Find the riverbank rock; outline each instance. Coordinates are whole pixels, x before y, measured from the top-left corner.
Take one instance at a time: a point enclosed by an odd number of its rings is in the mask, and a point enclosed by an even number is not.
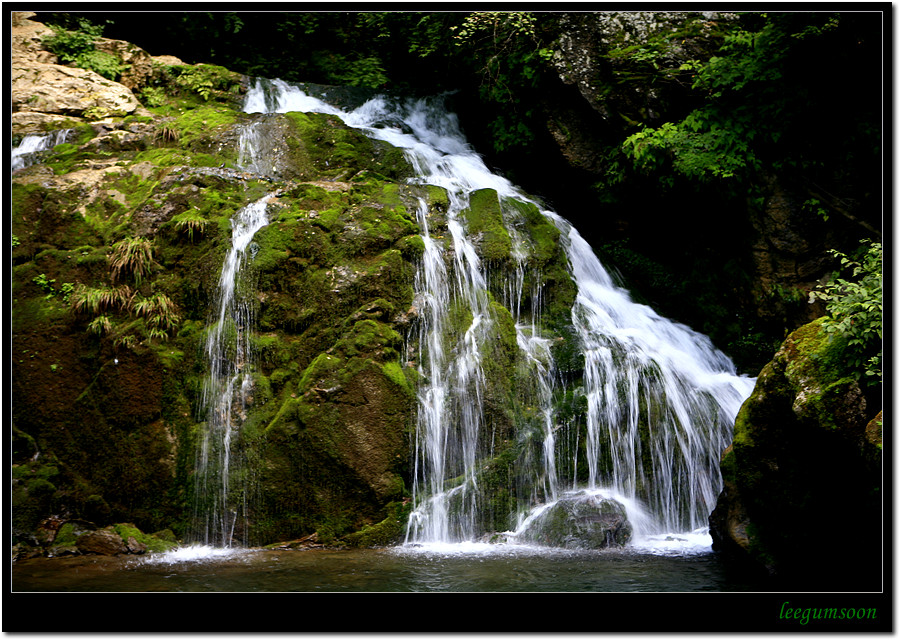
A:
[[[129,546],[118,534],[111,530],[100,530],[86,533],[80,536],[75,544],[81,553],[101,555],[118,555],[130,552]]]
[[[824,331],[821,318],[793,332],[760,375],[754,391],[737,416],[733,443],[721,458],[724,489],[709,521],[716,551],[763,570],[784,584],[819,588],[825,586],[844,589],[878,587],[882,565],[882,459],[881,442],[882,414],[868,405],[874,394],[866,394],[846,365],[845,338]]]

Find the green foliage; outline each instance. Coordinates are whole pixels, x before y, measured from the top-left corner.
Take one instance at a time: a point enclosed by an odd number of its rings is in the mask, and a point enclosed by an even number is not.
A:
[[[332,75],[340,84],[370,88],[378,88],[388,84],[388,77],[380,59],[375,56],[360,57],[352,61],[336,56],[339,67],[343,67],[343,71],[336,72]]]
[[[672,187],[673,181],[671,169],[685,177],[702,182],[714,179],[733,178],[742,174],[749,168],[758,168],[759,162],[748,143],[752,136],[741,126],[722,127],[719,123],[707,119],[709,114],[701,109],[692,113],[679,124],[668,122],[657,128],[647,128],[628,137],[623,144],[623,149],[639,169],[647,173],[658,172],[663,173],[662,181]]]
[[[862,245],[869,244],[858,261],[836,250],[830,251],[841,262],[841,272],[850,272],[848,277],[836,277],[830,282],[819,287],[810,294],[809,301],[821,300],[825,302],[829,316],[823,324],[825,331],[845,336],[852,353],[850,357],[852,366],[859,371],[863,371],[872,385],[881,382],[883,297],[882,276],[882,244],[865,240]]]
[[[693,77],[691,88],[696,107],[680,120],[673,120],[654,127],[643,127],[628,137],[621,147],[636,169],[648,175],[659,176],[663,185],[671,188],[677,176],[697,185],[715,183],[734,194],[745,192],[745,185],[757,178],[762,168],[808,181],[821,177],[828,158],[845,158],[851,152],[859,162],[861,148],[877,149],[877,130],[861,125],[870,115],[863,109],[837,122],[827,116],[833,104],[834,74],[853,74],[852,86],[861,72],[839,51],[862,52],[867,44],[845,14],[815,14],[758,14],[733,24],[722,36],[720,49],[705,62],[693,60],[686,66]],[[645,55],[663,50],[651,46]],[[836,133],[835,126],[845,131],[843,135]]]
[[[84,54],[94,50],[94,41],[102,34],[102,28],[92,24],[85,19],[80,24],[78,30],[70,31],[60,26],[50,25],[55,35],[43,39],[43,46],[56,55],[62,63],[72,63]]]
[[[76,313],[92,315],[108,311],[127,311],[131,310],[134,292],[127,284],[114,287],[103,286],[99,287],[88,287],[80,283],[74,287],[71,300],[72,308]]]
[[[51,25],[54,35],[44,39],[44,46],[50,51],[56,55],[61,63],[85,69],[91,70],[108,79],[115,80],[128,68],[119,58],[109,53],[100,51],[95,48],[95,42],[102,32],[102,27],[91,23],[83,18],[79,23],[79,28],[75,31],[69,31],[62,27]]]
[[[192,208],[172,217],[176,229],[180,232],[186,232],[193,243],[194,233],[199,235],[203,233],[209,222],[197,209]]]
[[[70,297],[74,290],[75,286],[73,283],[63,283],[57,291],[52,285],[57,281],[54,279],[48,279],[46,275],[42,273],[31,280],[46,293],[45,300],[49,300],[59,295],[64,304],[68,304]]]
[[[56,294],[55,290],[52,286],[56,279],[48,279],[46,275],[42,273],[32,279],[33,282],[41,288],[44,292],[48,294],[45,299],[50,299]]]
[[[456,47],[463,51],[468,63],[477,69],[481,79],[479,94],[482,100],[498,107],[497,113],[488,126],[495,149],[500,152],[514,150],[530,144],[534,138],[534,110],[527,106],[532,100],[531,93],[539,88],[544,73],[548,72],[553,52],[544,42],[543,35],[551,21],[546,14],[536,14],[529,12],[509,12],[487,11],[467,14],[460,25],[450,27]]]
[[[129,237],[122,240],[113,245],[113,252],[109,259],[114,279],[118,279],[130,274],[138,285],[142,282],[143,278],[149,275],[155,265],[152,254],[152,245],[150,239]]]
[[[177,329],[181,319],[172,300],[163,293],[156,293],[148,298],[135,299],[133,306],[134,313],[146,320],[150,330],[151,337],[168,338],[168,332]]]
[[[159,107],[165,104],[166,100],[165,92],[159,87],[147,86],[142,89],[140,94],[141,100],[144,106],[150,108],[155,107]]]
[[[196,65],[175,65],[158,67],[159,82],[165,87],[157,87],[160,91],[153,91],[143,90],[142,95],[151,102],[159,104],[149,106],[161,106],[165,103],[164,96],[167,87],[170,94],[198,99],[202,102],[208,102],[217,97],[224,96],[226,97],[239,91],[239,76],[224,67],[210,64],[198,64]]]

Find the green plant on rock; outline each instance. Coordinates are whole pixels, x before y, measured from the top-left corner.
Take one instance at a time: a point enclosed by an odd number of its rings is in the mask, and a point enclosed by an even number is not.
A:
[[[93,315],[106,311],[127,311],[131,308],[134,291],[127,285],[122,285],[115,287],[104,286],[100,287],[89,287],[79,284],[74,287],[71,298],[72,309],[77,313]]]
[[[235,74],[233,74],[223,67],[206,64],[196,65],[178,65],[164,67],[164,74],[170,78],[181,94],[198,96],[203,102],[209,101],[219,92],[225,92],[234,93],[236,82]]]
[[[45,299],[49,299],[53,297],[56,292],[52,285],[55,281],[55,279],[48,279],[46,275],[42,273],[32,279],[32,281],[46,293]]]
[[[95,48],[95,42],[102,32],[102,26],[92,25],[88,20],[80,20],[78,31],[70,31],[58,26],[50,25],[55,35],[44,39],[43,43],[46,48],[56,55],[61,63],[93,71],[106,78],[112,80],[117,80],[128,67],[116,56],[107,52],[100,51]]]
[[[101,336],[112,334],[114,326],[112,321],[109,316],[101,315],[96,317],[88,324],[87,331],[88,333]]]
[[[137,284],[141,283],[144,277],[148,276],[155,265],[152,253],[152,242],[146,238],[127,237],[113,245],[113,253],[109,258],[113,279],[118,279],[127,274],[131,275]]]
[[[54,279],[48,279],[46,275],[42,273],[31,280],[36,284],[46,293],[45,300],[49,300],[60,295],[64,304],[68,304],[70,297],[74,290],[75,286],[73,283],[63,283],[57,291],[52,285],[57,281]]]
[[[151,338],[161,338],[166,339],[169,331],[177,328],[180,321],[180,317],[173,301],[166,295],[162,293],[155,293],[152,297],[135,300],[133,310],[136,315],[145,319],[148,325]]]
[[[142,89],[140,95],[141,100],[144,106],[149,108],[163,106],[166,102],[166,96],[164,91],[159,87],[148,86]]]
[[[192,243],[194,238],[194,233],[201,235],[210,222],[196,209],[192,208],[171,218],[178,232],[187,233]]]
[[[849,277],[836,277],[830,282],[820,286],[809,294],[809,303],[822,299],[829,314],[822,327],[828,332],[841,334],[846,337],[851,351],[851,363],[854,368],[865,373],[871,384],[881,383],[883,294],[882,279],[883,260],[881,243],[864,240],[862,244],[868,246],[858,261],[836,250],[829,251],[841,262],[841,272],[850,272]]]

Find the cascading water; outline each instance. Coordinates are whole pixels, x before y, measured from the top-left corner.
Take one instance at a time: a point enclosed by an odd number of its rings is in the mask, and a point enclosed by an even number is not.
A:
[[[32,134],[25,135],[17,147],[12,150],[11,159],[11,172],[24,168],[33,164],[39,156],[40,152],[51,149],[57,145],[64,143],[71,129],[62,129],[42,135]]]
[[[245,420],[253,384],[252,334],[255,324],[254,302],[251,283],[245,276],[247,264],[254,254],[253,238],[257,231],[268,224],[267,205],[272,193],[238,210],[232,220],[232,244],[223,263],[214,306],[208,324],[205,352],[208,369],[202,396],[206,419],[199,446],[195,479],[195,536],[197,542],[218,547],[230,547],[235,541],[236,529],[241,535],[241,543],[246,544],[248,486],[241,468],[243,451],[239,444],[241,423]],[[238,163],[242,170],[260,174],[270,173],[275,169],[268,157],[264,136],[258,131],[259,122],[251,122],[241,130]]]
[[[220,276],[214,313],[210,318],[205,347],[205,352],[209,370],[203,390],[203,405],[206,409],[206,423],[201,437],[196,474],[196,498],[195,513],[198,543],[216,546],[231,546],[239,519],[246,514],[246,486],[232,486],[235,458],[241,452],[235,441],[239,436],[239,426],[245,417],[252,386],[252,350],[250,338],[254,323],[253,305],[248,282],[241,277],[246,265],[248,249],[255,233],[267,223],[267,196],[237,211],[232,222],[232,245],[226,256]]]
[[[447,191],[446,224],[451,240],[432,238],[426,202],[420,201],[417,214],[425,250],[415,278],[418,331],[419,402],[413,456],[414,509],[408,525],[407,543],[472,541],[487,533],[482,516],[490,507],[479,483],[494,453],[493,433],[485,423],[486,347],[500,329],[494,302],[499,296],[514,321],[520,361],[529,373],[529,383],[521,391],[535,416],[517,437],[540,444],[540,456],[522,454],[516,462],[516,513],[508,514],[510,540],[523,537],[547,507],[560,499],[614,499],[625,507],[637,535],[692,531],[704,526],[722,485],[717,460],[729,442],[734,418],[755,381],[738,375],[727,357],[715,350],[707,338],[636,303],[614,283],[585,241],[567,221],[528,198],[505,179],[490,172],[463,138],[454,116],[423,100],[397,105],[376,97],[351,112],[342,111],[283,82],[259,80],[248,94],[244,110],[265,112],[310,111],[329,113],[371,136],[403,149],[417,174],[412,183],[442,187]],[[505,205],[512,201],[532,205],[559,230],[577,295],[570,319],[584,359],[582,387],[567,390],[556,375],[549,335],[542,334],[542,274],[527,273],[533,242],[519,230],[516,208]],[[476,190],[494,189],[503,211],[503,220],[512,245],[513,267],[492,273],[469,232],[466,211]],[[567,423],[557,416],[556,400],[567,392],[586,398],[585,424]]]

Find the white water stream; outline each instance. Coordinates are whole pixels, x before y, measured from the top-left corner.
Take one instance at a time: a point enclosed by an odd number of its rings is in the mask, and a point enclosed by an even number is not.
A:
[[[238,210],[232,220],[232,243],[226,255],[219,280],[215,302],[208,324],[205,351],[208,371],[203,390],[203,405],[206,409],[206,420],[201,436],[195,479],[195,542],[214,547],[229,547],[236,542],[235,532],[241,518],[246,519],[247,486],[232,487],[236,461],[232,457],[242,449],[233,446],[246,415],[252,387],[252,347],[251,338],[255,323],[251,283],[244,276],[252,240],[257,231],[268,224],[267,205],[270,194]],[[266,150],[253,122],[241,132],[239,164],[243,170],[260,172],[259,164],[266,154]],[[246,521],[240,530],[245,544]]]
[[[61,129],[45,134],[29,134],[24,136],[17,147],[12,149],[11,158],[11,171],[15,171],[29,166],[35,162],[40,152],[52,149],[56,145],[64,143],[71,129]]]
[[[529,364],[534,381],[532,395],[540,417],[541,460],[530,463],[532,495],[512,518],[516,530],[505,532],[511,541],[561,495],[604,495],[624,504],[636,535],[634,544],[667,549],[709,545],[704,528],[722,485],[717,460],[731,439],[733,420],[755,381],[736,374],[733,364],[703,336],[632,301],[626,291],[616,286],[585,241],[564,218],[529,199],[507,180],[491,172],[462,136],[454,115],[425,100],[397,105],[377,97],[346,113],[281,81],[258,81],[247,95],[244,111],[269,113],[294,111],[330,113],[370,136],[404,149],[418,176],[412,182],[445,187],[450,198],[446,218],[450,248],[430,234],[428,205],[421,200],[417,214],[425,249],[415,280],[421,381],[413,456],[414,508],[408,527],[408,544],[476,543],[486,532],[479,528],[483,497],[479,488],[479,471],[494,451],[484,420],[485,373],[483,348],[496,330],[487,268],[467,232],[464,213],[474,190],[495,189],[501,201],[510,198],[534,204],[560,231],[578,294],[571,321],[580,341],[585,365],[582,394],[587,397],[587,423],[573,445],[563,443],[553,401],[560,388],[547,336],[540,334],[541,286],[539,278],[529,295],[523,295],[529,245],[512,223],[508,225],[516,267],[501,275],[507,279],[503,301],[513,317],[522,358]],[[218,457],[227,469],[233,414],[243,410],[245,331],[252,323],[234,293],[235,275],[252,234],[265,223],[265,205],[262,200],[241,210],[235,223],[234,245],[223,268],[218,309],[207,345],[212,372],[206,394],[210,404],[209,435],[224,445],[204,444],[204,458]],[[237,516],[226,504],[207,524],[209,544],[227,544]],[[574,472],[562,477],[560,461],[571,461],[567,468],[578,469],[579,438],[583,438],[588,482],[579,484]],[[223,500],[228,500],[228,476],[209,473],[204,481],[221,486]],[[241,156],[254,166],[265,152],[242,146]],[[251,129],[240,144],[252,145]],[[460,313],[471,319],[460,327]]]

